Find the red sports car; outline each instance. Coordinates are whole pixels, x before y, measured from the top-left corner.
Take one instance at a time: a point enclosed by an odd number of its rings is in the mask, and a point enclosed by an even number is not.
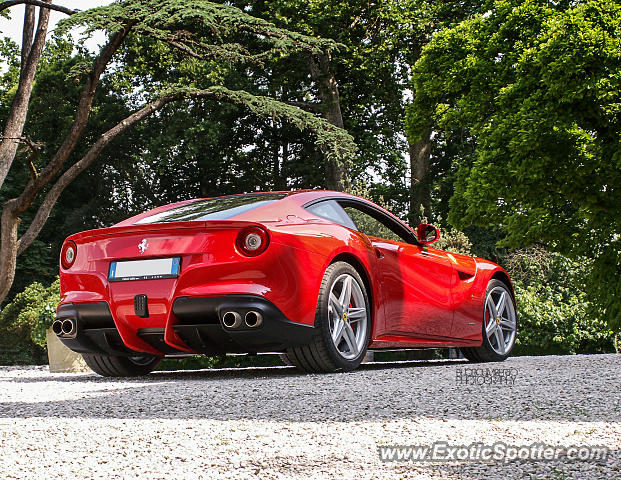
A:
[[[369,350],[432,347],[458,347],[471,361],[502,361],[511,353],[516,337],[516,305],[509,275],[493,262],[428,247],[441,236],[436,226],[421,223],[415,231],[386,210],[362,198],[341,192],[313,191],[254,193],[184,201],[150,210],[108,228],[86,231],[68,237],[61,250],[61,299],[53,329],[64,344],[81,355],[94,371],[104,376],[130,376],[152,372],[163,357],[187,354],[219,355],[229,353],[281,352],[292,365],[310,373],[355,370]]]

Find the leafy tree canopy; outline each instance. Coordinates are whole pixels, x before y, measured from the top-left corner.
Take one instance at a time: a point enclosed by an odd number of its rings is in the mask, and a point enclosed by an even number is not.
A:
[[[485,226],[500,225],[506,233],[505,246],[517,247],[538,242],[553,250],[572,256],[584,255],[596,257],[591,286],[614,325],[621,325],[621,132],[621,6],[613,0],[591,0],[553,3],[543,0],[496,0],[490,11],[438,33],[426,48],[414,71],[415,98],[407,119],[408,135],[414,139],[429,125],[441,132],[466,127],[477,143],[474,161],[460,170],[451,204],[450,222],[462,228],[470,224]]]
[[[270,53],[279,55],[298,50],[309,50],[314,53],[335,50],[338,46],[333,40],[312,37],[278,27],[272,23],[250,15],[235,7],[204,0],[121,0],[108,5],[79,12],[59,22],[58,35],[76,27],[84,27],[84,38],[89,38],[94,32],[103,30],[109,33],[116,33],[130,23],[133,33],[143,36],[147,36],[163,41],[185,53],[198,58],[213,56],[230,60],[242,60],[257,59]],[[260,54],[250,54],[249,44],[255,43],[267,45],[267,51]],[[252,42],[231,42],[231,37],[247,34],[246,40],[252,39]]]

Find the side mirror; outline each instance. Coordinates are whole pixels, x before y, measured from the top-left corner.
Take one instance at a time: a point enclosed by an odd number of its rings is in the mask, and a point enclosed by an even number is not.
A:
[[[440,239],[440,232],[438,228],[433,225],[429,224],[420,224],[417,229],[417,238],[419,243],[426,245],[433,243]]]

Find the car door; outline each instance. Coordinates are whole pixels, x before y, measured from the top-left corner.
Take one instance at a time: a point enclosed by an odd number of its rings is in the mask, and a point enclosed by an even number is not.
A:
[[[381,291],[383,297],[385,321],[383,335],[403,335],[419,337],[450,337],[453,319],[453,304],[451,296],[451,283],[453,279],[453,270],[452,263],[445,252],[412,243],[412,238],[405,238],[403,227],[381,211],[374,211],[368,206],[362,204],[339,202],[358,229],[369,237],[375,249],[380,270]]]

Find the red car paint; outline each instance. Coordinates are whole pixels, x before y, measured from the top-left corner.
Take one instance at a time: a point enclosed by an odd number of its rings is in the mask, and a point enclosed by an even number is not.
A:
[[[209,297],[236,294],[258,295],[270,301],[292,322],[313,326],[320,284],[326,268],[337,258],[352,262],[363,273],[372,305],[372,329],[369,348],[476,346],[482,343],[482,325],[486,288],[491,278],[498,276],[508,281],[508,276],[502,268],[490,261],[442,251],[421,244],[394,241],[372,237],[317,216],[303,207],[310,202],[331,198],[361,202],[389,216],[402,227],[409,228],[390,213],[366,200],[342,192],[310,191],[284,192],[284,198],[241,214],[229,220],[135,224],[147,217],[193,201],[187,201],[161,207],[128,219],[112,227],[76,233],[65,240],[77,244],[75,263],[67,269],[61,264],[61,305],[107,301],[122,342],[132,350],[162,355],[160,351],[137,336],[138,328],[165,328],[164,342],[182,352],[195,352],[172,330],[177,321],[172,311],[172,302],[179,297]],[[108,282],[110,261],[154,258],[181,256],[181,272],[177,278]],[[265,228],[271,241],[265,252],[253,257],[243,255],[236,246],[237,235],[242,229],[253,226]],[[144,319],[134,312],[134,297],[138,294],[147,294],[149,317]],[[142,254],[138,246],[146,238],[149,249]]]

